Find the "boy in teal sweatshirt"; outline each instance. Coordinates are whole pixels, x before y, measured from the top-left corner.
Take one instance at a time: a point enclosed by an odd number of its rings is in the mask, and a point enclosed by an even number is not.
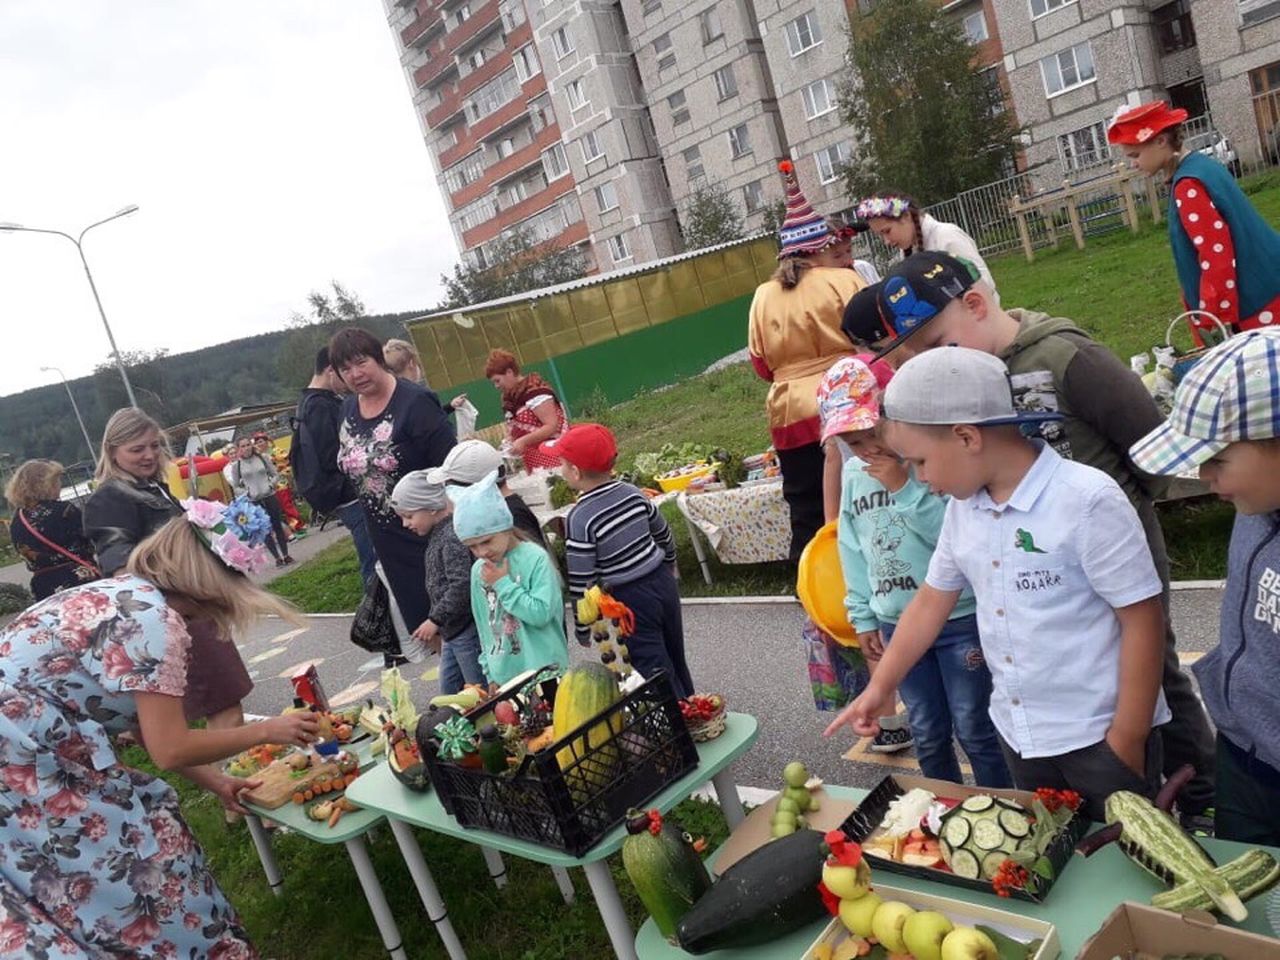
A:
[[[818,391],[823,443],[834,437],[849,454],[843,465],[838,540],[849,619],[856,631],[861,649],[876,658],[890,641],[898,619],[924,580],[942,525],[947,502],[911,476],[909,469],[879,438],[879,413],[883,384],[891,374],[883,367],[880,376],[860,358],[842,358],[826,373]],[[962,776],[952,743],[953,734],[968,756],[978,785],[1007,788],[1011,781],[988,710],[992,681],[980,648],[973,593],[966,591],[936,643],[902,680],[898,691],[906,707],[921,771],[928,777],[961,783]]]
[[[514,519],[498,488],[496,470],[478,483],[466,488],[448,487],[448,492],[454,503],[453,522],[456,534],[477,559],[471,570],[471,606],[480,639],[480,662],[486,676],[501,686],[525,671],[549,665],[568,667],[567,637],[564,626],[564,602],[556,567],[543,547],[524,539],[514,528]]]

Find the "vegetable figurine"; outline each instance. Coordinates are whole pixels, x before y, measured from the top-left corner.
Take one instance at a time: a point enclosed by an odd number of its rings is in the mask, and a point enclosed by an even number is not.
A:
[[[657,810],[645,812],[630,810],[626,822],[628,836],[622,846],[623,865],[642,902],[662,934],[673,942],[679,920],[713,885],[700,855],[706,842],[696,841],[664,820]]]
[[[629,650],[622,641],[634,632],[635,620],[634,613],[624,604],[607,593],[598,585],[593,585],[578,602],[575,611],[576,620],[580,625],[591,627],[591,638],[599,647],[600,661],[616,674],[624,677],[631,673]]]

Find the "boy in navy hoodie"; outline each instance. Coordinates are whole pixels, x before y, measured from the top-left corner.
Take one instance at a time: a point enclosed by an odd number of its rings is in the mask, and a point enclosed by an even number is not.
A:
[[[1198,465],[1201,477],[1215,494],[1236,506],[1237,515],[1229,548],[1227,585],[1220,617],[1220,645],[1193,666],[1206,707],[1217,729],[1215,833],[1219,838],[1273,845],[1280,841],[1280,675],[1280,329],[1261,329],[1236,336],[1207,353],[1178,386],[1169,420],[1130,448],[1134,464],[1151,474],[1173,474]]]

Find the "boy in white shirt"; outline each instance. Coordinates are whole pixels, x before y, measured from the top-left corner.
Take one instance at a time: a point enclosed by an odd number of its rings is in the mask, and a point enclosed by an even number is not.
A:
[[[901,678],[934,641],[966,585],[975,593],[982,648],[994,681],[989,710],[1018,788],[1070,788],[1083,795],[1087,815],[1101,821],[1106,796],[1119,789],[1154,795],[1162,762],[1157,727],[1170,719],[1160,686],[1164,638],[1161,587],[1137,513],[1119,486],[1101,471],[1061,458],[1049,445],[1024,438],[1019,426],[1059,416],[1052,413],[1016,411],[1006,366],[992,355],[956,346],[927,351],[904,364],[884,393],[889,443],[934,491],[952,496],[926,581],[902,615],[895,636],[867,690],[826,729],[828,735],[846,723],[860,736],[871,736]]]

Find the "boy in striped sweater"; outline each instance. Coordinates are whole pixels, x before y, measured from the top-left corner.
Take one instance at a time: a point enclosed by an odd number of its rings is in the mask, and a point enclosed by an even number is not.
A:
[[[635,616],[635,632],[626,641],[633,667],[646,679],[665,669],[679,698],[691,697],[695,688],[685,659],[682,617],[676,577],[674,538],[663,516],[635,486],[613,479],[612,470],[618,456],[613,434],[601,424],[583,423],[572,427],[544,448],[560,458],[562,477],[580,496],[567,517],[566,551],[570,597],[575,604],[595,582],[632,610]],[[578,624],[575,630],[579,644],[590,645],[589,629]]]

